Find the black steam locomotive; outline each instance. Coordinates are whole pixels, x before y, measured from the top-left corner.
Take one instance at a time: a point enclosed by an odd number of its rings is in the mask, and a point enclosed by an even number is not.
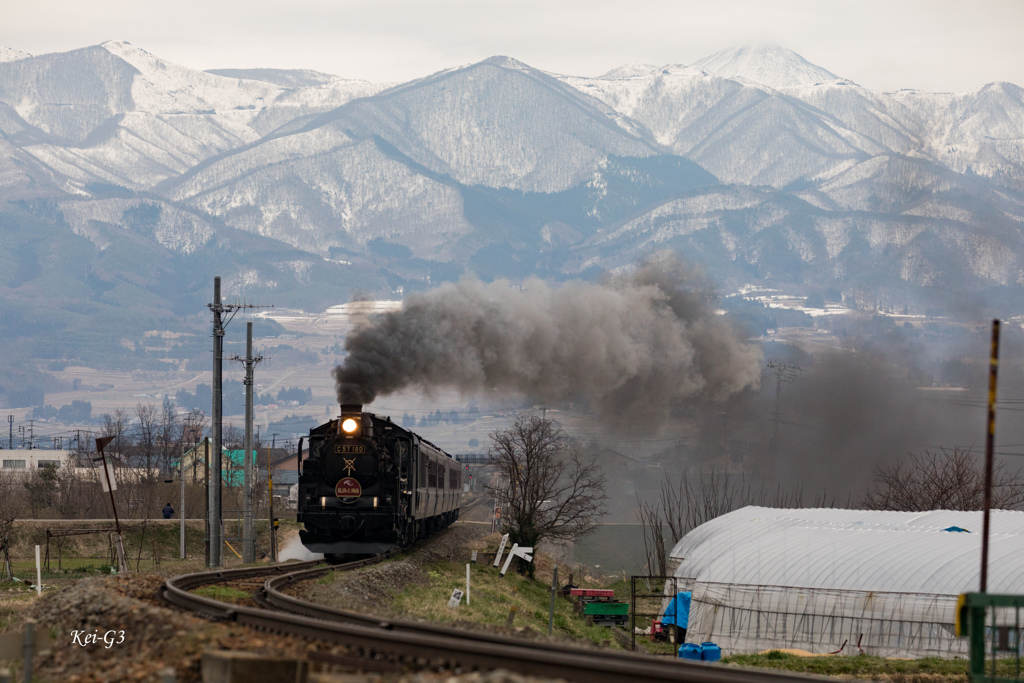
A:
[[[300,533],[301,542],[311,551],[323,553],[331,560],[347,556],[377,554],[408,545],[449,525],[458,518],[462,491],[462,474],[457,461],[439,448],[385,417],[362,411],[362,406],[342,404],[340,418],[313,428],[309,435],[309,457],[302,462],[299,480],[299,503],[297,520],[306,526]]]

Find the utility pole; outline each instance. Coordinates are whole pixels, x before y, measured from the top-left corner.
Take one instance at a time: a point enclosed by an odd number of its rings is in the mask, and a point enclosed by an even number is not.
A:
[[[270,466],[270,451],[268,447],[267,455],[268,465],[268,491],[269,513],[270,544],[271,550],[271,560],[277,562],[277,534],[276,525],[274,517],[273,498],[272,470]]]
[[[243,563],[255,562],[255,540],[252,502],[253,498],[254,465],[253,440],[253,391],[254,383],[253,374],[255,366],[263,360],[262,356],[253,357],[252,330],[252,322],[247,322],[247,341],[246,356],[243,360],[236,355],[229,359],[243,362],[246,374],[244,382],[246,394],[245,407],[245,425],[243,463],[244,467],[243,482]]]
[[[222,355],[224,328],[221,317],[225,310],[221,303],[221,281],[218,275],[214,281],[214,301],[210,308],[214,316],[213,323],[212,414],[212,423],[211,427],[213,446],[211,468],[214,475],[214,480],[209,487],[209,515],[210,545],[209,566],[215,567],[221,566],[221,537],[220,530],[221,508],[221,434],[222,412]]]
[[[185,537],[186,531],[185,518],[185,475],[184,466],[185,446],[183,438],[180,448],[181,455],[179,461],[179,472],[181,491],[181,495],[179,512],[180,522],[180,559],[185,559],[186,554]],[[193,450],[193,467],[195,467],[195,453]]]
[[[782,387],[784,383],[788,383],[794,381],[797,372],[802,372],[801,368],[794,364],[790,364],[780,361],[772,360],[767,363],[767,367],[773,369],[776,380],[776,389],[774,419],[774,432],[772,442],[773,447],[778,447],[780,413],[780,400]]]
[[[217,275],[214,279],[214,302],[207,307],[213,312],[213,348],[211,429],[212,439],[212,460],[209,466],[214,479],[210,483],[208,496],[209,512],[208,522],[209,526],[210,550],[208,566],[216,567],[222,566],[222,547],[223,541],[221,525],[222,518],[221,495],[222,471],[222,411],[223,407],[222,380],[223,342],[224,330],[238,310],[263,307],[249,304],[223,304],[221,300],[221,278]],[[228,320],[224,322],[221,316],[226,313],[230,313]]]
[[[992,323],[988,403],[988,427],[986,437],[985,483],[983,517],[982,553],[980,575],[980,593],[987,593],[987,587],[990,525],[990,511],[992,498],[994,443],[995,431],[997,383],[1000,329],[1000,319],[995,319]]]
[[[211,566],[210,561],[211,532],[210,527],[210,473],[209,461],[210,451],[210,437],[204,437],[204,478],[206,495],[205,498],[205,563],[207,567]]]
[[[9,426],[9,441],[8,450],[13,449],[13,414],[9,414],[8,418]]]

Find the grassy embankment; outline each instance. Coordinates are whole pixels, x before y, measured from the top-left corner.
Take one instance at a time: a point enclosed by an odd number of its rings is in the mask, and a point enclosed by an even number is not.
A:
[[[513,625],[546,635],[550,605],[551,568],[547,557],[539,556],[536,581],[510,571],[504,579],[498,577],[498,570],[486,565],[473,565],[471,569],[471,603],[468,607],[464,600],[456,610],[448,608],[447,603],[453,588],[465,589],[465,561],[435,561],[424,565],[425,580],[408,585],[391,600],[392,609],[413,617],[465,627],[464,622],[481,623],[500,627],[506,625],[511,605],[518,606]],[[773,650],[765,654],[725,656],[721,662],[725,665],[777,669],[823,676],[898,681],[905,683],[958,683],[967,681],[967,662],[962,659],[889,659],[865,655],[849,656],[802,657]],[[557,598],[553,633],[621,649],[628,649],[628,630],[623,628],[620,636],[614,638],[610,629],[599,626],[587,626],[584,617],[574,614],[570,601]],[[613,589],[620,600],[629,601],[630,582],[620,580],[604,586],[586,585]],[[645,638],[637,638],[644,651],[671,653],[671,645],[652,643]],[[1014,676],[1013,661],[1000,661],[999,675]]]
[[[510,569],[503,579],[498,569],[483,561],[471,565],[471,584],[468,605],[465,596],[457,608],[448,608],[448,602],[454,589],[466,590],[466,563],[472,550],[466,547],[459,560],[428,560],[421,564],[419,580],[405,582],[401,589],[392,594],[389,605],[390,611],[409,617],[464,627],[470,624],[485,624],[500,632],[514,629],[521,635],[524,630],[547,637],[551,603],[552,562],[544,554],[537,557],[536,579],[532,580]],[[553,635],[586,641],[614,649],[629,648],[628,626],[614,630],[603,626],[587,625],[585,617],[575,613],[573,603],[559,596],[555,601]],[[613,587],[619,600],[629,601],[629,586],[620,582]],[[491,540],[476,539],[472,544],[480,551],[497,549]],[[322,585],[343,579],[340,575],[330,574],[318,580]],[[564,566],[560,574],[560,585],[569,581]],[[514,606],[515,613],[510,629],[508,620]],[[587,586],[599,587],[588,581]]]

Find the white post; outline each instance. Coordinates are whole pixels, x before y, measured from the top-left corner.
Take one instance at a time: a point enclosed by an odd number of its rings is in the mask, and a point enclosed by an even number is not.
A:
[[[467,608],[470,604],[470,565],[468,562],[466,565],[466,594]]]
[[[494,560],[493,565],[494,567],[498,567],[500,563],[503,552],[509,539],[509,534],[505,533],[503,536]]]
[[[532,561],[534,549],[533,547],[521,547],[516,544],[514,544],[508,555],[505,563],[499,575],[503,578],[507,571],[514,557],[518,556],[528,562]]]
[[[514,543],[511,548],[508,554],[504,565],[500,573],[501,576],[503,577],[507,571],[513,558],[517,555],[517,551],[519,547],[517,543]]]
[[[36,544],[35,549],[35,558],[37,574],[37,583],[36,587],[37,591],[37,595],[41,595],[41,574],[40,551],[40,546]]]

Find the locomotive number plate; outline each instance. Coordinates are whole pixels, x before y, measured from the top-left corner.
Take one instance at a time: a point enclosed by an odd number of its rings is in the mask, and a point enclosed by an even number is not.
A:
[[[335,453],[340,454],[361,454],[365,453],[365,446],[361,445],[335,445]]]

